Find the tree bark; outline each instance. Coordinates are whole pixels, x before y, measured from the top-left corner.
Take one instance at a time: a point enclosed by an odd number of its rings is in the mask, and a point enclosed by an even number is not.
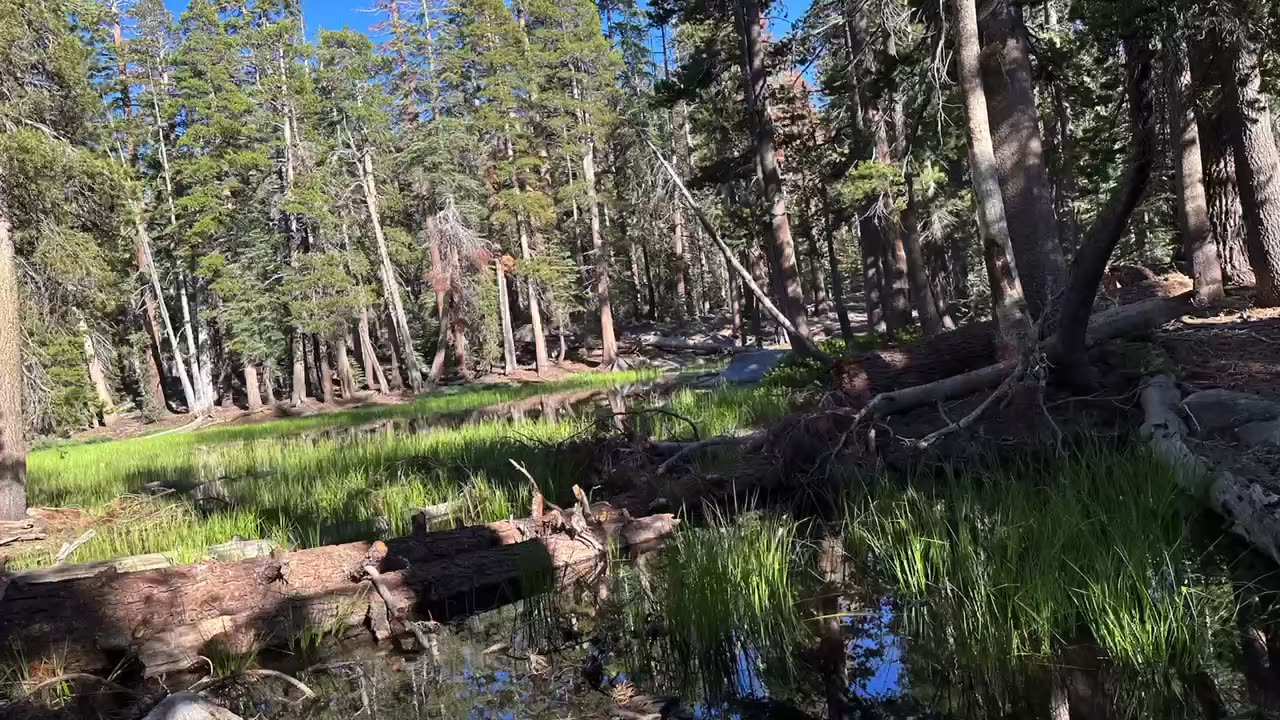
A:
[[[396,336],[402,351],[411,389],[416,393],[423,391],[423,377],[418,364],[414,343],[401,297],[395,269],[390,259],[382,226],[371,148],[357,148],[353,136],[350,140],[351,151],[357,156],[357,169],[361,177],[363,193],[372,228],[379,261],[379,274],[384,294],[390,306]]]
[[[667,514],[632,519],[624,510],[597,504],[580,532],[573,529],[573,511],[552,511],[539,520],[514,520],[375,542],[358,542],[264,555],[234,562],[210,562],[121,573],[108,564],[39,570],[4,578],[5,591],[0,597],[0,642],[41,658],[57,653],[67,670],[109,670],[124,655],[136,660],[147,678],[200,665],[210,643],[252,654],[267,642],[285,644],[304,626],[331,628],[339,638],[385,639],[394,632],[409,636],[405,623],[420,620],[447,622],[537,593],[563,591],[590,577],[604,565],[609,545],[628,552],[654,546],[672,534],[680,521]],[[364,567],[377,570],[382,591],[371,592]]]
[[[188,412],[196,412],[196,399],[192,376],[188,372],[164,298],[161,285],[151,249],[150,240],[142,214],[141,203],[133,200],[130,204],[130,212],[134,225],[137,246],[144,257],[145,262],[140,263],[150,281],[152,293],[158,301],[155,305],[158,310],[173,353],[174,363],[183,391]]]
[[[820,198],[823,215],[824,240],[832,288],[832,299],[840,325],[842,336],[847,343],[852,342],[853,332],[848,310],[845,304],[843,271],[841,269],[835,243],[836,225],[830,205],[830,190],[826,182],[821,182]]]
[[[1182,247],[1193,280],[1196,304],[1202,306],[1218,304],[1225,299],[1221,261],[1210,230],[1209,213],[1205,190],[1198,129],[1191,99],[1191,73],[1180,47],[1174,46],[1173,51],[1166,55],[1169,67],[1170,129],[1177,200],[1176,212],[1182,237]]]
[[[1087,362],[1084,354],[1086,333],[1095,298],[1107,264],[1125,229],[1127,222],[1146,189],[1154,161],[1155,133],[1151,80],[1151,52],[1148,41],[1141,38],[1127,38],[1124,44],[1131,139],[1129,156],[1123,173],[1111,197],[1088,231],[1074,261],[1071,282],[1062,304],[1056,344],[1050,353],[1057,371],[1076,384],[1089,384],[1083,381]]]
[[[262,401],[259,387],[258,374],[255,365],[251,362],[246,362],[243,367],[243,373],[245,385],[247,410],[250,412],[255,412],[262,408]]]
[[[929,279],[921,242],[916,211],[914,184],[914,176],[908,172],[905,177],[907,200],[906,209],[902,217],[905,247],[907,254],[907,269],[910,282],[912,299],[925,336],[929,337],[943,332],[944,327]]]
[[[513,334],[509,296],[503,263],[506,255],[495,259],[498,299],[503,343],[504,371],[507,376],[513,375],[517,368],[516,355]]]
[[[397,349],[394,340],[394,334],[385,319],[380,324],[382,327],[383,340],[386,344],[388,352],[390,364],[388,382],[391,391],[398,393],[403,391],[404,388],[402,374],[400,368]]]
[[[449,323],[446,315],[447,289],[450,285],[450,270],[444,266],[439,237],[436,232],[430,232],[429,251],[432,271],[431,282],[434,291],[438,325],[437,345],[429,373],[429,382],[434,385],[438,383],[443,372],[449,338],[448,327]],[[429,218],[429,225],[435,221]]]
[[[26,445],[22,409],[23,369],[21,351],[23,333],[20,318],[20,291],[17,277],[15,249],[11,233],[12,229],[2,195],[0,195],[0,377],[4,378],[0,385],[0,520],[22,520],[26,518]]]
[[[1224,99],[1239,184],[1240,198],[1244,214],[1246,247],[1255,277],[1256,303],[1267,307],[1280,306],[1280,159],[1267,102],[1261,88],[1261,74],[1258,57],[1243,38],[1224,38],[1220,60],[1224,65]]]
[[[197,341],[193,324],[191,306],[185,275],[181,270],[178,277],[178,291],[183,318],[183,333],[187,349],[194,399],[190,411],[196,414],[205,414],[213,407],[212,394],[205,381],[205,372],[201,366],[202,355],[197,350]],[[175,347],[175,356],[179,351]]]
[[[275,408],[277,401],[274,385],[275,374],[272,363],[264,364],[262,376],[262,385],[264,393],[266,405],[270,408]]]
[[[332,369],[328,353],[328,344],[317,338],[316,343],[319,370],[321,385],[320,389],[322,400],[325,404],[332,404],[334,401],[333,380]]]
[[[957,72],[964,106],[970,155],[970,168],[992,295],[993,312],[1001,337],[1002,355],[1016,354],[1028,341],[1030,328],[1007,221],[988,119],[988,112],[981,71],[975,0],[952,0],[954,9],[953,27],[955,35]]]
[[[82,319],[79,323],[79,331],[82,337],[87,373],[92,384],[100,407],[101,419],[104,426],[113,425],[117,417],[114,411],[114,403],[104,370],[95,350],[87,323]]]
[[[366,381],[366,387],[385,395],[389,392],[385,375],[376,354],[375,347],[370,336],[368,313],[367,309],[362,308],[358,326],[358,334],[361,347],[361,355]]]
[[[306,390],[306,366],[302,332],[295,327],[292,331],[292,335],[290,343],[291,365],[292,371],[290,401],[294,408],[300,407],[305,403],[307,395]]]
[[[147,410],[159,411],[166,407],[166,399],[163,386],[164,364],[162,344],[157,321],[157,300],[150,279],[151,273],[149,267],[149,250],[143,242],[143,235],[135,233],[135,257],[139,272],[148,279],[147,283],[142,289],[143,305],[141,317],[144,331],[148,339],[144,375],[140,380],[145,385],[143,402],[150,405]]]
[[[583,177],[586,189],[592,246],[594,251],[594,289],[601,328],[602,346],[602,368],[613,369],[618,366],[619,360],[610,295],[609,268],[610,250],[602,232],[599,200],[597,195],[596,180],[594,141],[588,139],[582,158]],[[584,116],[583,122],[590,129],[590,116]]]
[[[355,383],[351,368],[346,337],[345,335],[334,340],[333,344],[337,368],[337,372],[341,394],[344,399],[352,399],[355,395]]]
[[[776,151],[774,127],[769,113],[767,96],[768,78],[762,29],[764,20],[758,0],[738,0],[734,5],[738,11],[740,28],[743,38],[744,62],[747,103],[753,130],[757,164],[763,184],[769,219],[771,243],[779,265],[784,313],[796,331],[808,337],[809,331],[788,214],[786,197]]]
[[[1013,251],[1028,310],[1036,321],[1066,288],[1067,270],[1053,205],[1053,198],[1044,163],[1042,138],[1028,49],[1027,32],[1020,11],[1012,0],[985,0],[980,17],[982,73],[996,166]]]
[[[873,332],[882,334],[887,332],[888,328],[885,317],[882,299],[883,280],[882,245],[880,241],[881,233],[879,225],[874,218],[864,215],[858,220],[857,229],[862,259],[864,302],[868,328]]]

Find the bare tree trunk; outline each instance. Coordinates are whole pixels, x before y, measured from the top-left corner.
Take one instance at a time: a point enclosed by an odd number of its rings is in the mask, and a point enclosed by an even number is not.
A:
[[[1280,153],[1277,148],[1269,109],[1261,88],[1261,75],[1258,56],[1246,46],[1243,38],[1230,38],[1222,44],[1221,60],[1226,80],[1223,85],[1231,141],[1234,152],[1246,232],[1246,245],[1255,278],[1255,300],[1260,306],[1272,307],[1280,305]]]
[[[355,394],[355,383],[351,368],[346,337],[345,335],[336,339],[333,343],[337,367],[337,372],[341,394],[344,399],[352,399]]]
[[[1220,257],[1226,282],[1235,286],[1252,286],[1256,281],[1250,265],[1244,239],[1243,216],[1237,182],[1234,154],[1228,136],[1226,114],[1220,104],[1195,103],[1210,229]],[[1212,59],[1213,49],[1203,42],[1197,42],[1190,53],[1192,79],[1195,86],[1202,87],[1220,84],[1220,73]]]
[[[503,340],[504,370],[505,374],[509,376],[516,372],[517,366],[508,291],[505,272],[503,266],[503,258],[499,257],[495,261],[499,309]]]
[[[357,158],[357,168],[361,176],[363,193],[374,236],[375,244],[379,259],[379,273],[385,297],[390,305],[395,332],[402,350],[411,388],[415,394],[423,390],[423,377],[418,365],[414,343],[401,297],[395,269],[390,259],[382,226],[371,149],[366,148],[362,151],[356,147],[355,139],[351,137],[350,145]]]
[[[1024,21],[1013,0],[983,0],[984,7],[979,14],[983,45],[981,54],[983,87],[987,101],[995,161],[1013,250],[1028,309],[1033,319],[1038,319],[1067,285],[1067,269],[1053,207],[1053,198],[1044,164],[1041,133]]]
[[[809,267],[815,313],[824,314],[829,312],[834,308],[829,296],[826,291],[826,277],[823,266],[825,259],[819,247],[816,229],[811,219],[804,223],[804,235],[807,240],[809,248]],[[806,207],[804,211],[808,212],[810,208]]]
[[[747,89],[748,108],[753,128],[757,163],[763,184],[769,219],[771,244],[779,265],[780,275],[780,287],[783,293],[783,311],[797,331],[807,337],[809,331],[791,232],[786,199],[775,146],[774,127],[768,110],[767,89],[768,82],[762,26],[765,21],[758,0],[739,0],[734,4],[739,14],[739,24],[743,39],[745,78]]]
[[[919,318],[925,336],[930,337],[943,331],[944,327],[930,283],[921,243],[916,211],[913,175],[909,173],[905,176],[907,199],[906,209],[902,217],[905,247],[907,254],[907,267],[911,290],[912,300]]]
[[[269,407],[274,408],[277,403],[277,399],[274,386],[275,374],[272,364],[269,363],[263,366],[262,383],[266,405]]]
[[[848,311],[845,305],[843,273],[841,269],[835,243],[836,228],[830,205],[830,191],[827,183],[821,182],[820,196],[823,218],[824,239],[832,287],[832,299],[840,325],[842,337],[848,342],[852,342],[853,333]]]
[[[472,379],[472,375],[468,353],[468,347],[465,335],[464,327],[464,323],[460,321],[455,321],[451,326],[453,337],[453,343],[455,351],[455,362],[459,373],[466,382]]]
[[[0,194],[0,377],[6,378],[0,385],[0,520],[21,520],[26,518],[26,444],[22,411],[22,390],[24,374],[21,355],[22,331],[20,316],[20,295],[17,277],[15,250],[11,234],[11,224]]]
[[[1176,45],[1166,55],[1166,62],[1169,67],[1170,129],[1177,193],[1176,212],[1182,236],[1182,245],[1194,284],[1194,301],[1198,306],[1213,305],[1225,300],[1221,260],[1210,230],[1209,215],[1205,189],[1198,129],[1191,99],[1191,72],[1181,52],[1185,49]]]
[[[247,410],[250,412],[255,412],[262,408],[262,400],[259,387],[258,374],[255,365],[251,362],[246,362],[243,367],[243,372],[247,402]]]
[[[446,316],[447,290],[451,281],[449,269],[444,267],[438,234],[430,231],[429,252],[432,270],[431,281],[435,296],[438,325],[438,335],[436,348],[428,379],[431,384],[437,384],[443,372],[448,343],[448,320]],[[429,226],[435,221],[428,219]]]
[[[673,266],[672,270],[674,283],[676,316],[677,321],[683,322],[692,311],[692,306],[688,294],[685,225],[685,218],[682,204],[677,200],[672,209],[673,217]]]
[[[79,330],[83,339],[83,343],[87,372],[101,408],[102,425],[107,426],[113,425],[117,418],[114,408],[115,404],[110,391],[105,372],[95,350],[87,323],[82,319],[79,323]]]
[[[999,330],[1002,355],[1016,354],[1029,340],[1030,326],[1011,242],[988,120],[988,113],[981,72],[975,0],[952,0],[954,10],[953,27],[955,36],[957,72],[964,105],[970,154],[970,168],[992,295],[993,313]]]
[[[358,333],[362,349],[361,354],[363,361],[366,379],[366,385],[368,389],[375,390],[381,394],[388,394],[389,390],[386,378],[377,356],[375,347],[370,335],[368,313],[367,309],[362,308],[358,328]]]
[[[305,354],[303,350],[303,334],[295,327],[292,332],[292,336],[290,344],[292,373],[291,378],[291,391],[290,402],[293,407],[300,407],[306,402],[306,373]]]
[[[193,378],[188,373],[168,311],[167,306],[164,302],[161,286],[151,250],[150,241],[142,215],[140,203],[133,201],[130,208],[136,235],[141,268],[147,275],[150,281],[151,292],[149,296],[158,299],[152,307],[158,309],[173,352],[175,366],[183,391],[188,412],[197,412],[197,407]],[[153,353],[159,354],[158,338]],[[159,396],[163,401],[163,392]],[[158,356],[155,362],[159,363]],[[154,325],[154,315],[152,321]]]
[[[883,272],[881,232],[879,225],[873,217],[863,215],[858,222],[859,245],[862,257],[864,303],[868,327],[874,333],[886,333],[888,329],[884,314],[884,306],[882,300]]]
[[[588,141],[583,154],[582,163],[584,181],[586,188],[591,237],[594,251],[594,287],[601,328],[602,350],[602,368],[613,369],[619,365],[618,349],[611,306],[609,282],[609,267],[610,251],[602,232],[599,201],[597,194],[594,152],[594,141]],[[584,123],[590,128],[590,117],[584,117]]]
[[[1074,261],[1071,282],[1063,302],[1056,341],[1050,355],[1058,371],[1074,384],[1085,385],[1086,357],[1086,333],[1095,298],[1109,259],[1125,230],[1125,226],[1147,186],[1154,161],[1155,131],[1151,86],[1151,53],[1148,41],[1141,38],[1127,38],[1124,44],[1131,137],[1130,154],[1123,173],[1112,195],[1090,228]]]
[[[381,323],[383,332],[383,338],[387,346],[390,363],[388,382],[391,391],[398,393],[403,391],[404,386],[399,364],[398,354],[394,340],[393,332],[385,321]]]
[[[334,402],[333,379],[332,369],[328,353],[329,349],[327,343],[317,338],[316,340],[318,364],[320,372],[321,386],[321,395],[322,399],[325,404],[331,404]]]
[[[740,299],[740,293],[736,291],[737,284],[731,280],[728,284],[729,302],[729,307],[731,318],[731,337],[739,339],[741,345],[746,346],[746,337],[742,321],[742,309]]]
[[[207,393],[204,378],[204,373],[201,368],[201,357],[197,350],[197,341],[192,321],[192,316],[187,286],[184,273],[180,271],[178,278],[178,291],[183,318],[183,333],[186,344],[191,375],[191,381],[194,392],[194,403],[191,407],[191,411],[197,414],[202,414],[212,408],[213,401],[211,393]],[[175,347],[175,354],[179,351]]]
[[[162,344],[157,323],[157,302],[153,287],[150,282],[149,253],[148,247],[143,243],[145,235],[135,233],[135,256],[139,272],[148,278],[148,284],[142,288],[143,305],[142,312],[143,328],[148,340],[146,353],[146,368],[140,380],[144,385],[144,404],[150,404],[149,411],[157,411],[165,408],[166,402],[163,383],[164,367]]]

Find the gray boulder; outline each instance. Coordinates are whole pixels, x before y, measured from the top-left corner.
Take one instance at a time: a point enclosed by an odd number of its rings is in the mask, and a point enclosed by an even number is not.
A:
[[[1267,445],[1280,446],[1280,420],[1272,420],[1245,424],[1236,429],[1236,436],[1243,444],[1254,447]]]
[[[1223,389],[1211,389],[1193,393],[1183,400],[1183,406],[1189,416],[1189,425],[1193,431],[1203,434],[1217,432],[1253,423],[1280,418],[1280,404],[1257,395]]]
[[[145,716],[144,720],[244,720],[240,716],[216,704],[196,693],[182,692],[169,695],[157,705]]]

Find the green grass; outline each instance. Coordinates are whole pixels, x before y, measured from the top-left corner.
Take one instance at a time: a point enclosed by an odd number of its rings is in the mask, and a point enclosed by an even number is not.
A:
[[[1082,647],[1100,649],[1110,671],[1140,687],[1177,687],[1182,676],[1203,670],[1232,635],[1234,610],[1228,581],[1205,573],[1202,547],[1188,535],[1188,519],[1194,501],[1178,488],[1167,468],[1142,449],[1121,452],[1089,451],[1045,464],[1008,464],[988,472],[969,474],[940,489],[879,490],[873,500],[858,500],[850,510],[847,534],[854,555],[865,559],[899,602],[911,656],[927,671],[987,692],[995,705],[1024,693],[1060,665],[1065,648]]]
[[[803,554],[799,549],[796,523],[788,517],[750,513],[730,519],[713,512],[706,527],[688,528],[678,533],[666,554],[664,591],[659,600],[671,644],[671,658],[682,670],[677,674],[688,681],[698,677],[710,698],[738,695],[743,690],[732,685],[742,675],[738,665],[744,661],[757,667],[750,675],[786,683],[795,675],[794,654],[812,638],[799,612],[798,601]]]
[[[179,564],[200,559],[208,545],[235,539],[272,538],[283,544],[302,547],[407,533],[410,509],[460,499],[457,519],[470,524],[526,514],[531,487],[510,461],[522,462],[552,501],[568,501],[570,486],[590,476],[591,449],[561,442],[590,435],[600,422],[592,410],[551,418],[454,420],[458,414],[541,395],[624,386],[658,378],[651,370],[609,374],[585,373],[559,382],[497,388],[477,388],[425,396],[412,403],[355,409],[343,412],[112,442],[65,444],[38,450],[29,455],[29,503],[37,506],[78,507],[117,521],[103,522],[96,537],[78,549],[70,561],[83,562],[154,552],[166,553]],[[786,395],[752,388],[727,387],[711,391],[678,390],[670,399],[671,408],[696,422],[704,436],[762,423],[785,412]],[[146,485],[157,482],[183,490],[216,482],[223,498],[193,505],[182,491],[158,499],[142,498]],[[384,420],[414,418],[440,426],[414,434],[399,430],[365,432],[359,427]],[[641,420],[655,437],[688,437],[687,424],[654,414]],[[50,563],[54,551],[12,558],[9,567],[21,568]],[[656,401],[628,399],[632,410]]]

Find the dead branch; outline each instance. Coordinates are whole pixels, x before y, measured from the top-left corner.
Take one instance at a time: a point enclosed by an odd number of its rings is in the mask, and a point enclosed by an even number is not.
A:
[[[786,330],[795,350],[800,354],[816,359],[827,367],[834,366],[834,359],[819,348],[808,335],[798,332],[793,323],[772,303],[767,294],[762,291],[749,271],[744,267],[721,237],[715,227],[706,216],[675,170],[651,141],[645,140],[662,166],[674,182],[682,197],[698,219],[701,225],[723,254],[727,263],[731,266],[751,291],[760,304],[778,324]]]
[[[922,438],[908,442],[909,446],[917,450],[924,450],[942,438],[955,432],[968,428],[974,423],[999,399],[1007,395],[1013,388],[1025,376],[1024,363],[1019,363],[994,392],[987,397],[972,411],[957,421],[951,422],[946,426],[929,434]],[[947,416],[943,413],[944,421]]]
[[[746,444],[764,438],[763,430],[743,436],[717,436],[689,443],[680,444],[675,454],[663,462],[657,469],[656,474],[660,476],[665,475],[678,463],[689,456],[711,447]]]

